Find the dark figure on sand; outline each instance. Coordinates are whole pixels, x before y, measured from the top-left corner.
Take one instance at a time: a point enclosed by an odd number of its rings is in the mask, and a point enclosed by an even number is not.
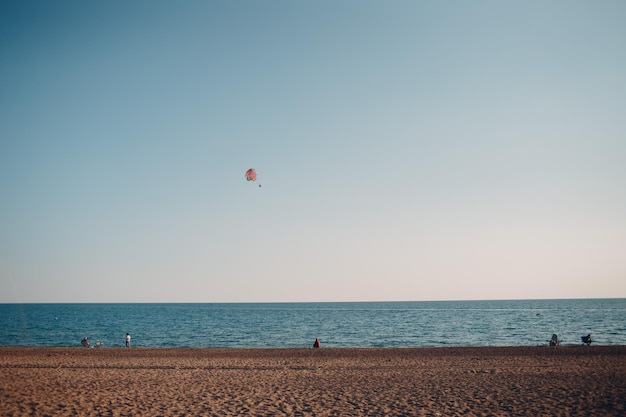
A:
[[[549,341],[549,345],[552,346],[559,346],[561,342],[557,334],[553,334],[551,340]]]
[[[313,346],[315,348],[319,348],[320,346],[320,342],[318,338],[316,338],[314,343]]]

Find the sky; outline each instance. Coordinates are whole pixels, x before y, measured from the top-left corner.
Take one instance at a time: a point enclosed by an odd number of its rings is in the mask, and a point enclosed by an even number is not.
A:
[[[0,303],[84,302],[272,302],[525,299],[626,297],[626,1],[317,1],[6,1],[0,2]],[[248,167],[258,171],[256,184],[243,179]]]

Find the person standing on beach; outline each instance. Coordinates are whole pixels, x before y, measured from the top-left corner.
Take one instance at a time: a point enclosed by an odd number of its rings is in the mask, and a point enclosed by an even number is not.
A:
[[[129,348],[130,346],[131,337],[129,333],[126,333],[126,347]]]

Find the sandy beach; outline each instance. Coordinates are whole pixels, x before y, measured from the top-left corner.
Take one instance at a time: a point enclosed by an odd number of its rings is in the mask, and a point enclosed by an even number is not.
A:
[[[262,416],[567,416],[622,416],[626,414],[626,346],[566,347],[512,347],[372,349],[196,349],[50,348],[0,348],[0,416],[218,416],[239,415]]]

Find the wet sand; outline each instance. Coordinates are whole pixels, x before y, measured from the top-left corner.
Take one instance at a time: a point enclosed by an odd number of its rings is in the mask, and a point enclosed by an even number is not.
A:
[[[494,347],[382,349],[214,349],[72,348],[0,348],[0,416],[227,416],[231,415],[274,416],[622,416],[626,415],[626,346],[566,347]]]

